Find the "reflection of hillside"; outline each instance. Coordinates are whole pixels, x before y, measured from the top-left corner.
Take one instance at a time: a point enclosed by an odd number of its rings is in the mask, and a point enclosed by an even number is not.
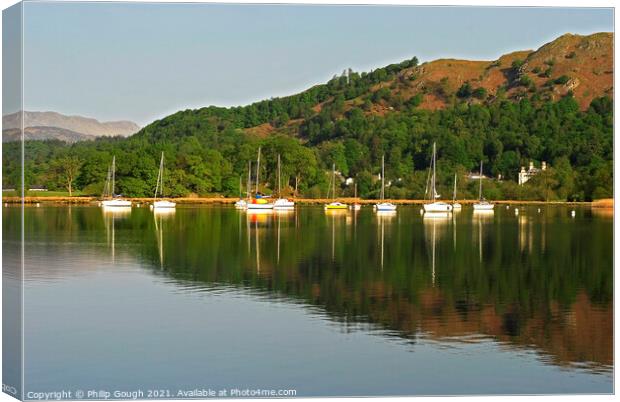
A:
[[[532,316],[524,317],[520,314],[518,306],[511,306],[502,311],[492,305],[469,305],[464,301],[451,303],[443,297],[441,291],[434,289],[427,289],[420,293],[420,305],[415,305],[394,296],[386,295],[383,299],[385,303],[374,305],[368,310],[368,321],[381,323],[384,327],[400,331],[407,337],[413,337],[421,333],[433,339],[439,339],[457,342],[473,342],[481,336],[492,338],[508,345],[536,349],[549,359],[554,364],[565,365],[577,363],[596,370],[610,370],[613,363],[613,309],[609,306],[598,306],[591,303],[583,292],[579,294],[575,303],[565,309],[560,309],[556,303],[547,311],[536,313]]]
[[[116,225],[116,245],[140,258],[153,267],[152,273],[172,278],[183,287],[241,286],[269,297],[285,297],[321,308],[336,321],[344,323],[369,322],[407,339],[422,336],[445,341],[472,342],[480,338],[491,338],[513,347],[538,350],[549,363],[561,365],[579,363],[594,369],[606,369],[612,364],[612,226],[610,221],[593,221],[586,231],[573,229],[570,219],[539,222],[544,216],[514,217],[512,211],[488,220],[479,221],[463,214],[458,219],[426,221],[414,212],[411,218],[403,208],[394,219],[379,219],[370,212],[327,217],[321,209],[298,211],[292,215],[251,217],[232,209],[179,209],[171,219],[155,220],[148,209],[133,211],[130,217],[107,223]],[[106,245],[106,225],[98,209],[74,208],[68,220],[66,209],[52,209],[43,215],[33,208],[31,212],[48,219],[27,219],[30,233],[47,233],[48,237],[71,246],[92,247],[91,243]],[[97,247],[101,253],[111,253],[109,247]]]

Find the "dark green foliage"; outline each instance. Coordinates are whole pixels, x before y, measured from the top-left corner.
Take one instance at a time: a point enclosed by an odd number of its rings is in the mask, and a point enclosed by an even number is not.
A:
[[[566,84],[569,80],[569,77],[566,75],[562,75],[554,80],[554,83],[560,85]]]
[[[517,59],[512,62],[511,66],[513,70],[519,70],[524,64],[525,63],[524,60],[518,59]]]
[[[544,78],[549,78],[551,76],[552,72],[552,68],[550,67],[548,67],[545,71],[540,74],[539,73],[539,77]]]
[[[475,98],[483,100],[486,99],[487,95],[487,91],[485,88],[481,87],[479,87],[474,90],[472,94]]]
[[[528,87],[533,83],[531,78],[528,75],[524,74],[522,76],[521,74],[519,81],[520,85],[525,86],[523,87]]]
[[[467,98],[471,96],[472,94],[472,88],[469,82],[465,82],[459,89],[457,92],[457,96],[461,98]]]
[[[348,77],[337,77],[300,94],[256,103],[245,107],[223,108],[212,107],[178,112],[152,123],[130,138],[103,138],[69,145],[58,141],[29,141],[25,143],[25,184],[46,184],[51,191],[67,188],[67,171],[61,162],[71,155],[79,158],[79,172],[73,183],[73,188],[94,195],[100,194],[113,154],[117,162],[117,192],[129,196],[153,196],[160,153],[164,151],[166,160],[165,193],[170,196],[215,195],[237,196],[240,176],[246,181],[248,161],[255,160],[258,147],[262,146],[261,191],[271,193],[276,187],[276,162],[278,153],[282,158],[282,184],[284,194],[292,194],[297,181],[299,196],[325,196],[329,180],[328,172],[333,162],[343,175],[358,180],[358,194],[363,197],[377,197],[376,174],[385,153],[387,178],[395,183],[389,190],[391,198],[423,198],[432,142],[438,143],[438,192],[449,195],[455,170],[463,178],[468,171],[475,171],[483,159],[485,174],[494,178],[501,174],[503,181],[491,180],[485,187],[485,197],[496,198],[582,200],[610,196],[613,192],[613,104],[610,98],[594,99],[587,111],[580,111],[577,102],[569,95],[556,102],[545,101],[535,96],[517,103],[505,99],[502,88],[490,104],[469,104],[452,99],[452,106],[438,111],[420,110],[421,92],[407,100],[384,86],[373,92],[368,89],[418,63],[414,59],[365,74],[347,71]],[[3,186],[20,187],[20,143],[5,143],[3,157]],[[531,161],[548,161],[550,167],[547,172],[521,187],[515,183],[520,166],[526,165]],[[277,129],[265,138],[246,133],[243,128],[272,123]],[[459,89],[458,97],[487,99],[484,88],[473,89],[468,82]],[[459,190],[460,198],[477,197],[477,186],[463,179]],[[448,79],[430,90],[448,97]],[[372,102],[389,111],[383,115],[371,114]],[[340,184],[338,194],[353,195],[353,187]],[[346,100],[359,93],[367,95],[354,104]],[[319,102],[321,106],[318,112],[312,110]],[[288,123],[293,119],[301,119],[295,124]]]

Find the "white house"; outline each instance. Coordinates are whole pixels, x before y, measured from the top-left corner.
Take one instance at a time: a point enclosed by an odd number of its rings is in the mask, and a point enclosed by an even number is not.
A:
[[[544,161],[541,162],[541,168],[535,168],[534,163],[530,160],[529,169],[525,171],[525,167],[522,166],[518,176],[518,185],[522,185],[528,181],[534,176],[540,172],[546,170],[546,162]]]

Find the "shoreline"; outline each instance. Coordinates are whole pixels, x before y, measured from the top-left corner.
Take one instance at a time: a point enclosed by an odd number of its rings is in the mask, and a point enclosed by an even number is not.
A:
[[[593,208],[602,208],[613,209],[614,205],[613,199],[604,199],[590,202],[550,201],[501,200],[489,200],[496,204],[533,205],[585,206],[589,206]],[[23,198],[24,204],[49,203],[74,204],[83,204],[98,203],[98,197],[76,196],[72,197],[64,196],[52,196],[48,197],[34,196],[27,196]],[[172,198],[178,204],[191,205],[212,204],[233,204],[240,198],[212,197],[181,197],[183,198]],[[317,199],[303,198],[292,198],[296,204],[305,205],[319,205],[328,203],[334,201],[333,199],[315,198]],[[398,205],[421,205],[425,203],[425,200],[410,199],[386,199],[385,202],[391,202]],[[339,198],[335,200],[345,203],[352,203],[356,202],[363,205],[371,205],[380,202],[380,200],[370,199]],[[19,204],[23,201],[21,197],[3,196],[2,201],[6,204]],[[135,203],[147,204],[152,202],[154,198],[126,198]],[[470,205],[478,201],[476,200],[456,200],[463,205]]]

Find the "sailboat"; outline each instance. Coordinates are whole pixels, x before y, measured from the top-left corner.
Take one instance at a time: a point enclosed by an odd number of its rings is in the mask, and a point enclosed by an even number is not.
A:
[[[158,201],[157,197],[160,192],[163,199],[164,193],[163,183],[164,181],[164,153],[162,152],[160,161],[160,165],[159,170],[155,192],[154,196],[153,209],[160,209],[175,208],[177,203],[167,200],[161,199]]]
[[[459,210],[463,207],[462,206],[460,203],[456,202],[456,197],[457,179],[457,175],[455,172],[454,180],[454,184],[453,197],[452,206],[454,210]]]
[[[357,200],[357,181],[355,181],[354,186],[354,197],[356,201],[352,204],[350,208],[355,211],[357,211],[361,210],[362,205],[358,203]]]
[[[382,157],[382,164],[381,181],[382,179],[381,188],[381,202],[374,206],[377,211],[396,211],[397,206],[389,202],[384,202],[385,194],[385,173],[384,158],[384,154]]]
[[[274,208],[274,204],[270,202],[263,196],[259,194],[259,181],[260,165],[261,147],[259,147],[258,152],[256,172],[256,186],[255,195],[253,199],[252,197],[247,205],[247,211],[266,210],[271,210]]]
[[[335,164],[333,164],[332,171],[332,197],[334,201],[324,205],[325,210],[339,210],[346,209],[348,208],[347,204],[342,203],[337,201],[335,201],[336,196],[335,191]]]
[[[239,200],[236,201],[234,205],[235,205],[235,208],[240,209],[245,209],[247,205],[247,202],[243,199],[242,192],[242,178],[240,175],[239,180]]]
[[[440,196],[436,191],[436,142],[433,145],[433,152],[431,164],[432,165],[432,169],[431,186],[429,198],[430,203],[424,204],[424,212],[448,212],[452,211],[452,205],[441,201],[436,201]]]
[[[479,202],[474,204],[473,207],[475,211],[489,211],[493,210],[494,206],[494,204],[490,203],[483,198],[482,193],[482,170],[483,164],[482,160],[480,164],[479,183]]]
[[[102,196],[105,199],[100,203],[104,207],[131,207],[132,204],[131,201],[119,198],[115,198],[114,192],[115,188],[115,156],[113,156],[112,164],[108,171],[108,175]]]
[[[239,200],[235,202],[235,207],[238,209],[246,209],[250,201],[251,189],[251,166],[252,162],[248,160],[248,175],[246,183],[246,194],[247,200],[243,199],[241,196],[241,189],[240,192],[240,198]],[[240,187],[241,185],[241,180],[240,182]]]
[[[295,203],[291,200],[281,197],[281,161],[280,154],[278,154],[277,163],[277,169],[278,191],[278,199],[274,203],[274,209],[290,209],[294,208]]]

